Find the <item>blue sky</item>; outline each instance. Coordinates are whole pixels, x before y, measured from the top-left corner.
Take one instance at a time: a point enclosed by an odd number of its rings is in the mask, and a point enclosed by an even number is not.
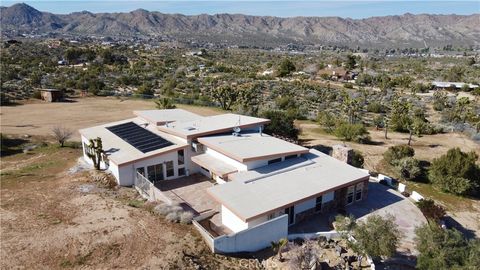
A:
[[[363,18],[375,16],[398,15],[407,13],[418,14],[422,13],[437,14],[467,14],[480,13],[480,0],[454,1],[434,1],[430,0],[416,1],[412,0],[394,1],[383,1],[379,0],[367,1],[354,0],[346,1],[326,1],[316,0],[288,1],[284,0],[276,1],[247,0],[241,1],[226,0],[222,1],[186,0],[169,1],[147,0],[142,1],[124,0],[108,0],[104,1],[86,0],[81,1],[75,0],[56,1],[40,0],[8,1],[0,0],[1,5],[9,6],[15,3],[24,2],[39,10],[62,14],[78,11],[87,10],[91,12],[128,12],[139,8],[166,13],[179,13],[189,15],[193,15],[205,13],[209,14],[226,13],[238,13],[252,15],[265,15],[285,17],[302,16],[335,16],[355,18]]]

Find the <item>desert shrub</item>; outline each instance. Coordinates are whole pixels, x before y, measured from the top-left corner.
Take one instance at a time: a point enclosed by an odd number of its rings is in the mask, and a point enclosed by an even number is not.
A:
[[[431,219],[437,221],[444,217],[446,213],[444,208],[440,205],[436,205],[433,200],[429,199],[423,199],[425,200],[421,200],[416,203],[419,208],[427,219]]]
[[[396,162],[396,166],[395,166],[399,173],[402,178],[406,180],[411,180],[416,178],[420,175],[422,171],[420,166],[420,162],[416,159],[412,157],[405,157]]]
[[[389,147],[385,153],[383,155],[384,160],[389,164],[394,166],[402,159],[408,157],[413,157],[415,153],[414,149],[411,147],[407,145],[396,145],[398,146],[393,146]]]
[[[144,202],[139,200],[131,200],[128,202],[128,206],[134,207],[135,208],[139,208],[143,206]]]
[[[193,218],[193,213],[188,211],[187,211],[180,213],[180,223],[185,224],[190,224],[192,222]]]
[[[367,105],[367,110],[368,112],[379,113],[383,113],[385,112],[385,108],[381,103],[377,102],[372,102]]]
[[[434,159],[429,170],[429,178],[432,183],[443,190],[443,191],[453,193],[459,195],[468,195],[466,194],[478,195],[480,186],[480,169],[476,162],[478,157],[475,152],[466,153],[461,151],[459,148],[452,148],[444,155],[438,158]]]
[[[369,134],[367,130],[362,124],[357,124],[341,123],[336,126],[336,127],[334,131],[334,135],[339,138],[346,141],[353,141],[357,142],[362,143],[368,142],[370,138],[368,135]]]
[[[344,88],[349,89],[353,89],[353,84],[351,83],[345,83],[343,86]]]
[[[359,168],[363,168],[364,164],[364,158],[361,152],[356,150],[354,150],[353,153],[351,163],[352,166]]]
[[[165,217],[166,220],[170,222],[178,222],[180,219],[180,212],[176,211],[168,213]]]
[[[160,215],[165,216],[172,212],[181,211],[184,209],[177,204],[173,204],[171,205],[164,203],[161,204],[157,205],[154,209],[155,213],[159,214]]]
[[[296,246],[291,249],[290,252],[289,269],[311,269],[320,258],[320,249],[318,245],[315,241],[311,240],[307,240],[300,246]]]

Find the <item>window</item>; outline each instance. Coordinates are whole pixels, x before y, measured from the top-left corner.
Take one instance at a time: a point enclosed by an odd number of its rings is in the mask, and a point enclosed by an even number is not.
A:
[[[276,163],[281,162],[282,159],[280,158],[276,158],[278,159],[273,159],[268,161],[268,165]]]
[[[295,154],[293,155],[291,155],[285,156],[285,160],[296,158],[298,156]]]
[[[355,200],[358,201],[362,199],[363,183],[362,181],[362,183],[358,183],[356,186]]]
[[[177,152],[178,156],[178,163],[179,165],[183,165],[184,163],[184,150],[182,150],[184,149],[180,150]]]
[[[186,173],[185,168],[179,168],[178,171],[178,176],[184,176]]]
[[[169,161],[167,162],[166,163],[166,177],[170,177],[174,176],[174,168],[173,161]]]
[[[136,169],[137,173],[142,174],[140,175],[145,176],[145,168],[143,167],[138,168]]]
[[[354,192],[355,186],[350,186],[349,188],[348,186],[347,197],[347,205],[351,204],[352,202],[353,204],[354,198]]]
[[[316,198],[315,211],[316,212],[320,212],[322,208],[322,196],[320,196]]]
[[[154,182],[159,181],[164,179],[163,174],[163,165],[161,164],[155,164],[157,165],[148,166],[147,169],[147,176],[148,180],[154,183]]]

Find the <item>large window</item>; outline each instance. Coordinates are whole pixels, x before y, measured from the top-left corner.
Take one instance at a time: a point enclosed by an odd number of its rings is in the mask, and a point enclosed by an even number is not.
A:
[[[166,163],[166,177],[170,177],[174,176],[174,166],[173,161],[169,161],[167,162]]]
[[[349,188],[348,186],[347,197],[347,205],[351,204],[352,202],[353,204],[354,198],[354,194],[355,186],[350,186]]]
[[[276,158],[278,159],[273,159],[268,161],[268,165],[280,162],[283,160],[280,158]]]
[[[322,208],[322,196],[320,196],[316,198],[315,211],[316,212],[320,212]]]
[[[184,149],[180,150],[176,153],[178,153],[178,165],[183,165],[184,163],[184,150],[182,150]]]
[[[363,183],[362,181],[360,184],[359,182],[356,186],[355,196],[355,200],[358,201],[362,199]]]
[[[184,176],[186,173],[185,168],[179,168],[178,171],[178,176]]]
[[[161,164],[155,164],[157,165],[148,166],[147,169],[147,178],[152,182],[154,182],[159,181],[164,179],[163,174],[163,165]]]
[[[142,174],[140,175],[145,176],[145,168],[143,167],[138,168],[136,169],[137,173]]]

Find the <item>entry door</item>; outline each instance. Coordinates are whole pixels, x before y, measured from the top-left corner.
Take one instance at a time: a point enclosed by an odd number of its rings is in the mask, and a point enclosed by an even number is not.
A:
[[[285,209],[285,214],[289,215],[288,216],[288,224],[291,225],[295,222],[294,207],[295,206],[292,206]]]

